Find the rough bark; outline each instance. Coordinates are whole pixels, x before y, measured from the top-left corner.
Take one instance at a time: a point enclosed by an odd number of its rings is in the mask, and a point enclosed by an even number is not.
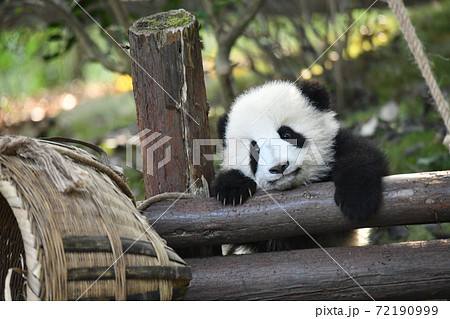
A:
[[[151,224],[158,218],[153,227],[165,239],[171,247],[189,247],[208,244],[242,243],[274,238],[296,236],[304,233],[292,219],[299,223],[309,234],[348,230],[356,228],[431,223],[450,222],[450,171],[443,171],[389,176],[384,178],[384,203],[379,213],[366,222],[354,223],[346,219],[336,206],[333,198],[334,186],[331,182],[314,184],[289,191],[279,192],[271,192],[269,196],[261,191],[241,206],[223,206],[213,198],[180,200],[168,209],[173,201],[156,203],[148,208],[144,214]]]
[[[201,186],[201,178],[203,175],[208,182],[214,177],[213,163],[201,157],[200,163],[194,163],[193,146],[195,139],[209,139],[208,110],[201,55],[201,45],[198,32],[198,22],[192,14],[180,9],[154,15],[137,20],[129,30],[131,55],[133,59],[132,68],[133,83],[142,148],[144,179],[147,197],[164,192],[196,192]],[[201,149],[207,154],[212,154],[212,146],[206,146]]]
[[[437,241],[417,242],[376,246],[327,248],[327,253],[334,258],[334,262],[322,249],[314,249],[206,258],[185,260],[193,269],[193,278],[185,299],[190,300],[373,300],[425,300],[450,298],[450,253],[450,240],[441,240]]]

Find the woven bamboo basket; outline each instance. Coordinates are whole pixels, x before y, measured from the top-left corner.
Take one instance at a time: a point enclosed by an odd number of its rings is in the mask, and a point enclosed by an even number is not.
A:
[[[0,143],[0,299],[13,300],[177,300],[182,299],[191,279],[191,269],[158,235],[147,223],[136,208],[134,198],[123,177],[89,153],[81,149],[57,143],[22,137],[12,137],[2,136]]]

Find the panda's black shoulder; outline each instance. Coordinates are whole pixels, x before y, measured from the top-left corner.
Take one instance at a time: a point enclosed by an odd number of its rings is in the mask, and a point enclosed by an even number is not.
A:
[[[364,151],[368,152],[369,156],[377,157],[381,153],[375,145],[368,139],[351,131],[350,129],[340,128],[335,138],[335,143],[334,147],[335,153],[335,157],[340,157],[346,154],[351,153],[355,153],[355,150]],[[377,151],[373,154],[374,150]]]
[[[346,166],[348,165],[357,167],[363,164],[370,168],[378,171],[381,176],[385,176],[389,174],[388,163],[386,156],[372,141],[353,132],[347,129],[340,128],[335,138],[334,149],[335,153],[334,157],[335,159],[335,163],[343,162]]]
[[[344,128],[340,128],[334,140],[333,148],[334,150],[334,160],[331,165],[331,169],[327,175],[319,180],[322,182],[331,181],[333,180],[333,175],[341,175],[340,172],[342,172],[344,167],[361,171],[361,169],[371,171],[379,176],[385,176],[389,174],[388,162],[385,154],[374,144],[370,140],[355,133],[350,130]]]

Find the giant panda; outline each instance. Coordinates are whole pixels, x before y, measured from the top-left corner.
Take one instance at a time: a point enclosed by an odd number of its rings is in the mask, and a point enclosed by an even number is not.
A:
[[[335,113],[330,107],[330,94],[323,84],[315,81],[305,81],[298,84],[282,81],[272,81],[246,91],[235,99],[228,113],[219,118],[217,124],[218,136],[223,140],[222,169],[211,185],[211,195],[225,205],[239,205],[249,199],[258,189],[271,190],[287,190],[305,184],[317,182],[333,181],[335,186],[334,200],[342,213],[352,221],[363,221],[379,210],[382,199],[382,177],[388,174],[388,165],[384,154],[367,140],[340,126]],[[318,247],[307,235],[281,239],[274,239],[253,243],[228,247],[228,253],[250,253]],[[356,230],[329,234],[313,235],[314,239],[323,247],[334,246],[361,245],[363,241]]]

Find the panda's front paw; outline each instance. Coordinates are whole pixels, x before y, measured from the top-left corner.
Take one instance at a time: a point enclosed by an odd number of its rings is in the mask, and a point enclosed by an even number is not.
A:
[[[234,205],[243,203],[256,192],[256,184],[254,180],[246,176],[238,170],[230,170],[219,174],[215,179],[212,184],[211,191],[211,196],[216,197],[223,205],[230,204]]]
[[[353,221],[364,221],[377,212],[381,205],[382,196],[381,187],[374,186],[360,185],[345,186],[341,185],[340,187],[336,186],[336,190],[334,196],[335,203],[346,217]]]

